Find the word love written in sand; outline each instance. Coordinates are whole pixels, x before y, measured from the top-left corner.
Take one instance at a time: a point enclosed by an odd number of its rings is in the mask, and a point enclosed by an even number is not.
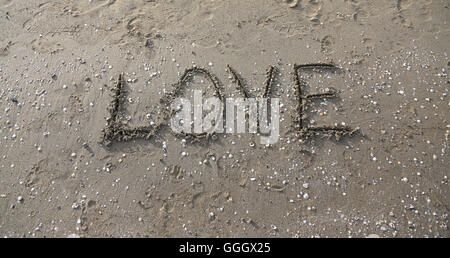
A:
[[[107,119],[107,126],[103,130],[103,142],[107,147],[114,142],[119,142],[128,141],[136,139],[144,139],[149,140],[159,132],[163,126],[168,125],[168,121],[174,116],[174,112],[170,108],[172,103],[183,94],[186,83],[196,74],[202,75],[210,81],[214,87],[215,95],[221,102],[225,101],[224,93],[216,76],[206,69],[197,67],[193,67],[185,70],[179,81],[173,85],[173,90],[162,97],[159,102],[164,106],[161,110],[161,122],[156,123],[146,126],[141,126],[132,128],[121,121],[125,96],[124,87],[124,79],[122,74],[119,75],[118,82],[112,89],[113,97],[108,109],[110,115]],[[338,140],[345,135],[353,136],[358,130],[347,126],[313,126],[307,125],[307,111],[308,107],[307,103],[326,98],[336,98],[338,93],[332,88],[325,93],[313,94],[308,95],[304,93],[307,83],[301,75],[303,73],[320,72],[336,72],[341,69],[332,64],[306,64],[302,65],[294,65],[294,86],[297,103],[292,115],[293,119],[294,127],[299,137],[307,138],[321,135],[329,138],[333,136]],[[262,97],[267,99],[271,93],[271,91],[277,72],[277,68],[271,65],[266,73],[266,79],[264,85],[264,92]],[[177,132],[176,135],[194,140],[209,139],[216,140],[218,135],[215,132],[193,133],[184,133]],[[234,69],[228,65],[228,70],[237,85],[237,89],[241,92],[245,99],[251,99],[250,94],[245,87],[241,79]]]

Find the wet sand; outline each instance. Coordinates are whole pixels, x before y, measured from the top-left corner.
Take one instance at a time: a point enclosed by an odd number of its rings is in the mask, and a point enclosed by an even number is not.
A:
[[[449,177],[448,137],[450,128],[449,77],[450,28],[448,22],[450,2],[445,0],[404,0],[390,1],[334,0],[180,1],[139,0],[25,1],[0,0],[0,198],[0,237],[366,237],[372,234],[382,237],[448,237]],[[267,68],[276,67],[271,96],[279,98],[281,104],[280,139],[275,145],[265,146],[259,143],[260,136],[251,134],[223,134],[214,139],[191,140],[172,133],[168,126],[164,126],[151,138],[112,141],[108,147],[103,140],[114,89],[123,73],[125,96],[120,121],[129,128],[165,123],[160,100],[172,91],[186,69],[194,66],[203,67],[217,77],[225,97],[244,96],[226,65],[234,69],[250,95],[263,95]],[[296,127],[299,103],[296,97],[294,65],[332,62],[341,72],[313,72],[307,75],[307,94],[324,93],[329,87],[336,90],[337,98],[317,100],[307,104],[307,126],[347,126],[358,130],[356,134],[336,138],[326,133],[301,135]],[[205,76],[196,75],[186,87],[184,96],[191,97],[193,90],[203,90],[206,96],[214,95],[215,87]]]

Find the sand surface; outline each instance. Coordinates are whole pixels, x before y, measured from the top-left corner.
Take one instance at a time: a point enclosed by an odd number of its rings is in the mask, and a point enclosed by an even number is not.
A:
[[[449,77],[450,25],[450,0],[257,0],[253,1],[233,0],[94,0],[26,1],[0,0],[0,236],[8,237],[364,237],[373,234],[383,237],[448,237],[449,185],[448,137],[450,128]],[[159,123],[160,100],[173,86],[186,69],[194,65],[206,68],[218,77],[226,98],[241,95],[226,68],[230,65],[239,73],[250,94],[259,95],[263,92],[266,69],[272,65],[278,68],[271,97],[278,97],[281,103],[280,140],[272,146],[260,145],[258,134],[221,135],[215,140],[184,141],[166,126],[149,140],[135,139],[104,146],[102,139],[114,87],[121,72],[126,82],[126,108],[121,115],[123,123],[132,127]],[[359,130],[357,134],[336,140],[319,134],[300,138],[294,126],[297,101],[294,90],[294,64],[333,63],[342,69],[339,73],[311,73],[307,91],[315,94],[331,86],[338,91],[338,98],[314,101],[308,108],[309,123],[316,125],[346,125]],[[211,83],[199,75],[187,86],[186,96],[199,88],[209,97],[214,92]]]

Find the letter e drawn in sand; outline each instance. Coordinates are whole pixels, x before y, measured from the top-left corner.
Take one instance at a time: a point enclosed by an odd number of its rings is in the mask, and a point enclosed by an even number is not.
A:
[[[295,109],[296,113],[293,116],[293,121],[300,137],[312,137],[321,133],[322,135],[326,134],[330,138],[334,135],[337,141],[342,137],[347,135],[352,136],[358,131],[358,129],[354,129],[348,126],[312,126],[306,125],[307,115],[307,103],[317,99],[332,98],[337,98],[336,90],[330,89],[328,92],[315,94],[305,95],[304,90],[307,82],[300,75],[301,71],[307,72],[305,71],[321,72],[328,71],[335,72],[339,70],[339,68],[333,64],[324,64],[319,63],[315,64],[304,64],[302,65],[294,64],[294,71],[295,93],[298,100],[298,103]]]

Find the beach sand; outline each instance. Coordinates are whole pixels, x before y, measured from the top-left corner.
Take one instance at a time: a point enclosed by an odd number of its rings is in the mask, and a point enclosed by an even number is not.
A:
[[[382,237],[448,237],[449,175],[448,137],[450,128],[449,77],[450,27],[448,23],[450,2],[446,0],[304,0],[208,1],[192,0],[98,0],[24,1],[0,0],[0,237],[366,237],[372,234]],[[109,115],[108,107],[114,98],[111,91],[118,83],[119,74],[123,74],[126,94],[121,123],[131,127],[163,123],[160,116],[161,100],[173,87],[185,70],[194,66],[206,68],[217,77],[226,97],[242,97],[227,69],[228,64],[238,73],[250,94],[260,96],[263,91],[266,71],[271,65],[277,68],[271,96],[279,98],[281,105],[280,140],[271,146],[260,145],[258,134],[221,134],[214,140],[185,141],[165,126],[149,139],[134,139],[105,146],[102,139]],[[354,135],[337,138],[325,134],[299,136],[294,119],[298,102],[295,90],[294,64],[331,63],[339,67],[340,73],[311,72],[306,91],[311,94],[335,88],[338,98],[308,102],[308,122],[312,125],[345,125],[358,130]],[[186,87],[186,97],[196,88],[210,97],[214,92],[211,83],[199,74]]]

